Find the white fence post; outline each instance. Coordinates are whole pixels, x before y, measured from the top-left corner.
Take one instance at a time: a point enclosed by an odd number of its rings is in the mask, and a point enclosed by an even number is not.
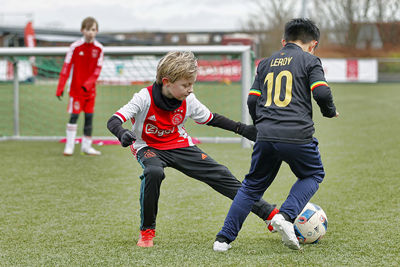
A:
[[[18,66],[18,60],[14,59],[13,60],[13,76],[14,74],[13,86],[14,98],[13,96],[14,121],[14,137],[18,137],[20,136],[19,119],[19,85]]]
[[[241,117],[242,122],[246,124],[250,124],[250,118],[247,106],[247,103],[248,93],[251,86],[252,80],[252,76],[251,69],[252,71],[251,61],[252,63],[251,56],[251,52],[250,48],[243,52],[242,53],[241,59],[242,71],[242,91],[241,95],[242,113],[242,119]],[[241,143],[243,148],[250,148],[251,144],[249,140],[245,138],[242,138]]]

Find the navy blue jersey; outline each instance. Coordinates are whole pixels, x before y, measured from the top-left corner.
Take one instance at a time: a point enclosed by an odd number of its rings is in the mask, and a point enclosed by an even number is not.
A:
[[[312,112],[311,93],[319,106],[323,116],[332,117],[336,116],[336,109],[332,99],[331,91],[325,79],[323,69],[319,58],[304,51],[297,45],[293,43],[288,43],[279,51],[275,53],[270,57],[263,60],[259,63],[256,76],[249,95],[248,104],[250,114],[257,128],[258,132],[257,140],[264,141],[271,141],[304,144],[312,142],[314,130],[314,124],[312,118]]]

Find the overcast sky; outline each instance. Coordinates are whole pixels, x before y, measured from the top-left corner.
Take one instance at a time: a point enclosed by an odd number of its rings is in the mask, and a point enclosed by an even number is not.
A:
[[[133,31],[142,30],[155,31],[192,30],[197,31],[206,30],[233,30],[240,29],[242,24],[246,19],[254,6],[245,0],[121,0],[0,0],[1,5],[0,14],[0,26],[10,25],[23,26],[29,19],[29,13],[33,16],[34,28],[54,28],[70,30],[79,30],[82,19],[87,16],[93,16],[99,21],[100,31]]]

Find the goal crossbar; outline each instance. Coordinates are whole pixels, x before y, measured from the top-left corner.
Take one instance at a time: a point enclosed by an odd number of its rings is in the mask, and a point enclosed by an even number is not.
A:
[[[113,47],[114,46],[104,47],[104,55],[162,55],[172,51],[191,51],[196,54],[219,55],[240,55],[247,52],[250,52],[250,46],[234,45],[236,46],[135,46]],[[64,56],[68,51],[69,47],[34,47],[30,48],[26,47],[20,47],[4,48],[0,48],[0,56]]]

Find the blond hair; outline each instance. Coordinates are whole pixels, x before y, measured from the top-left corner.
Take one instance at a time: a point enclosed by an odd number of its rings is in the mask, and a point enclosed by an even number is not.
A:
[[[158,84],[162,84],[162,78],[168,78],[170,82],[174,82],[180,79],[189,79],[197,75],[197,59],[192,52],[188,51],[175,51],[173,52],[169,52],[163,57],[160,60],[157,67],[157,74],[156,81]]]
[[[81,26],[81,30],[86,29],[88,30],[89,29],[95,24],[96,24],[96,29],[98,32],[98,23],[96,19],[92,17],[86,17],[82,22]]]

